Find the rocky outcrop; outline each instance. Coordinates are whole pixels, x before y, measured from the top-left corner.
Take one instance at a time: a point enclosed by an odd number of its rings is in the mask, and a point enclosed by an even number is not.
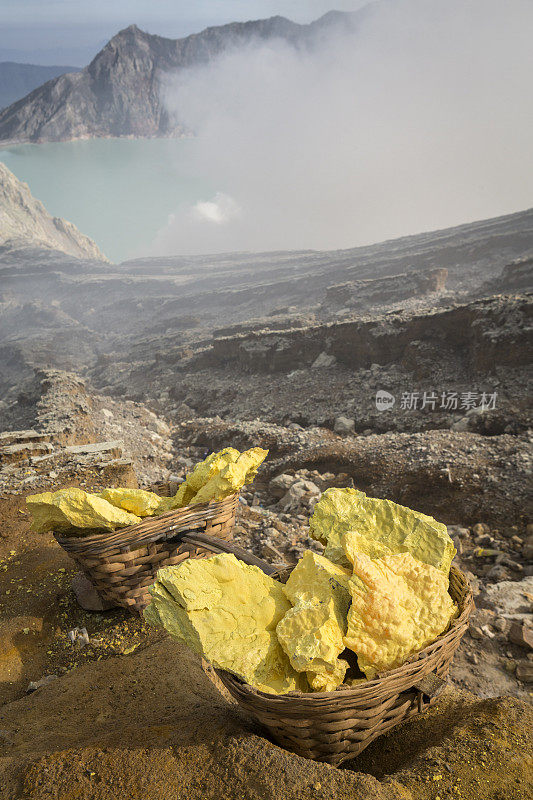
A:
[[[265,731],[228,698],[219,680],[190,651],[168,639],[70,670],[35,693],[4,705],[2,720],[6,744],[3,766],[4,787],[0,792],[2,800],[72,799],[74,786],[78,800],[140,800],[145,798],[186,797],[190,800],[278,800],[328,800],[334,796],[352,800],[433,800],[438,797],[460,797],[471,800],[526,799],[530,796],[529,753],[531,746],[532,714],[529,704],[508,698],[481,700],[466,692],[446,691],[434,708],[381,736],[359,757],[339,768],[297,756],[265,739]],[[83,707],[83,719],[71,709]]]
[[[486,282],[480,287],[480,291],[487,294],[507,293],[512,292],[529,291],[533,290],[533,258],[519,258],[505,266],[500,275],[491,280]]]
[[[432,270],[404,273],[372,279],[358,280],[330,286],[326,289],[326,293],[323,305],[325,309],[341,308],[352,309],[367,309],[374,306],[397,303],[410,298],[441,292],[445,289],[448,270],[444,268],[437,268]]]
[[[7,248],[16,248],[21,245],[26,246],[30,243],[62,252],[80,259],[107,260],[93,241],[82,233],[70,222],[61,218],[51,216],[40,201],[33,197],[28,185],[18,180],[4,164],[0,161],[0,245]]]
[[[214,339],[212,346],[196,359],[197,366],[235,366],[245,371],[260,372],[279,372],[310,367],[322,353],[333,356],[337,363],[352,369],[366,368],[373,364],[397,363],[412,371],[422,373],[425,362],[430,367],[436,361],[454,353],[460,356],[465,368],[470,372],[490,373],[497,365],[523,365],[529,361],[532,304],[527,295],[487,300],[418,315],[397,314],[360,321],[333,323],[277,332],[267,331]]]
[[[328,15],[310,25],[299,25],[279,16],[268,19],[209,28],[182,39],[174,40],[145,33],[133,24],[112,38],[87,67],[78,73],[69,73],[49,81],[0,113],[0,141],[35,142],[68,140],[79,138],[114,136],[130,136],[145,137],[177,135],[185,132],[179,121],[170,118],[160,99],[160,81],[165,73],[204,63],[227,49],[237,47],[257,39],[281,39],[303,43],[333,25],[350,26],[353,22],[353,15],[338,13],[332,17]]]
[[[121,478],[122,485],[129,485],[133,480],[146,484],[168,477],[172,446],[168,424],[142,404],[105,398],[99,395],[78,375],[57,370],[36,370],[34,376],[6,393],[0,411],[0,460],[0,492],[20,491],[20,487],[33,488],[52,485],[73,475],[91,473],[113,475]]]

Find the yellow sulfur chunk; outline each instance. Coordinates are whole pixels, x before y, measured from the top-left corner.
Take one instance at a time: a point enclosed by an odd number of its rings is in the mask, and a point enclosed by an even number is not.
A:
[[[141,517],[151,516],[160,512],[162,498],[155,493],[140,489],[118,488],[107,488],[97,494],[97,496],[102,498],[110,503],[114,506]]]
[[[203,461],[198,463],[187,477],[185,481],[179,488],[175,496],[166,500],[167,510],[181,508],[189,505],[196,494],[210,479],[221,471],[229,464],[237,460],[240,455],[239,451],[230,447],[209,455]]]
[[[325,545],[324,555],[333,562],[349,568],[351,565],[346,556],[343,546],[343,538],[345,533],[353,527],[352,518],[356,505],[360,498],[364,497],[364,493],[354,489],[347,488],[345,489],[329,489],[324,492],[315,506],[313,515],[310,520],[310,536]]]
[[[307,549],[300,560],[291,572],[284,588],[284,592],[294,606],[300,598],[320,600],[327,600],[333,596],[340,613],[346,615],[350,600],[348,590],[348,582],[351,575],[351,570],[346,569],[332,562],[325,557]]]
[[[307,550],[292,572],[283,588],[286,595],[294,605],[277,625],[276,631],[278,638],[292,665],[298,671],[311,673],[311,685],[326,685],[334,687],[342,682],[345,672],[338,658],[344,648],[343,637],[346,632],[346,616],[350,601],[348,586],[350,575],[348,571],[330,562],[326,558]]]
[[[212,663],[216,667],[231,672],[262,691],[276,694],[308,689],[306,677],[294,672],[276,637],[275,630],[277,624],[290,607],[280,583],[265,575],[259,568],[243,564],[231,554],[222,554],[204,559],[189,559],[178,567],[168,567],[159,571],[157,581],[149,590],[153,598],[143,614],[150,624],[161,626]]]
[[[346,566],[353,562],[357,554],[364,553],[373,559],[396,553],[409,552],[417,559],[439,569],[447,576],[456,551],[444,525],[431,517],[388,500],[367,497],[364,493],[356,489],[328,489],[317,504],[310,525],[311,535],[326,545],[325,556]]]
[[[355,555],[353,576],[349,583],[352,601],[348,614],[348,627],[344,641],[346,646],[357,654],[359,667],[370,680],[378,673],[404,664],[408,657],[431,642],[445,630],[457,609],[448,592],[448,578],[441,570],[417,560],[409,553],[401,553],[374,560],[363,554]]]
[[[342,659],[337,659],[336,665],[333,671],[321,673],[306,672],[307,677],[312,690],[318,692],[326,692],[333,691],[343,683],[346,672],[349,666],[348,662]]]
[[[78,488],[71,488],[53,492],[47,492],[26,497],[26,502],[33,519],[32,530],[41,533],[49,531],[67,531],[73,528],[98,529],[111,530],[132,525],[140,521],[140,517],[116,507],[102,498],[84,491]]]
[[[195,504],[221,500],[240,490],[245,484],[251,482],[254,478],[258,468],[268,454],[268,450],[256,447],[241,453],[235,462],[230,463],[208,481],[189,502]]]

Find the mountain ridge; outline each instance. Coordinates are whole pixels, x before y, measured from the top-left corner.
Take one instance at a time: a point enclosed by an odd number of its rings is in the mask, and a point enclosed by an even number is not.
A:
[[[66,73],[79,71],[79,68],[63,65],[42,65],[3,60],[0,64],[0,110],[10,106],[47,81]]]
[[[245,44],[255,39],[263,40],[282,39],[298,45],[308,44],[323,31],[338,25],[348,30],[356,24],[364,8],[357,12],[338,12],[327,14],[305,26],[280,16],[259,20],[210,27],[180,39],[170,39],[143,31],[134,24],[118,32],[82,71],[62,75],[47,82],[0,112],[0,144],[54,141],[108,137],[152,137],[179,136],[187,132],[183,125],[170,119],[160,100],[159,81],[164,72],[182,69],[204,63],[230,48]]]

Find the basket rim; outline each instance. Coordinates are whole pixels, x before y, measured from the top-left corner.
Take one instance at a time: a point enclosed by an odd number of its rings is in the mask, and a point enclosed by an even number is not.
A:
[[[214,668],[223,683],[230,683],[234,689],[242,695],[246,695],[249,702],[260,701],[281,706],[286,706],[291,703],[316,703],[316,701],[330,701],[357,700],[366,699],[374,690],[383,689],[384,683],[392,682],[396,679],[404,678],[408,668],[425,659],[431,657],[433,651],[441,647],[444,643],[453,642],[461,630],[466,628],[473,604],[473,593],[471,585],[466,576],[458,567],[452,564],[449,573],[460,579],[467,591],[460,603],[458,616],[453,619],[446,630],[424,648],[412,654],[407,661],[399,667],[380,673],[377,677],[352,687],[326,692],[305,692],[293,691],[282,694],[268,693],[255,688],[241,679],[226,670]]]
[[[140,544],[145,543],[155,536],[161,536],[161,527],[165,527],[165,532],[172,532],[176,534],[183,530],[187,530],[196,522],[215,517],[219,513],[237,505],[240,493],[236,492],[221,500],[186,506],[179,509],[172,510],[156,516],[146,517],[139,522],[126,527],[87,536],[76,537],[63,535],[59,532],[52,532],[55,539],[66,550],[80,553],[94,548],[124,546],[133,543]]]

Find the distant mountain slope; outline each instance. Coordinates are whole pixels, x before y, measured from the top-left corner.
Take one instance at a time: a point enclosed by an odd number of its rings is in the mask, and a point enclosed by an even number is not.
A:
[[[53,217],[48,213],[42,203],[33,197],[28,186],[17,179],[4,164],[0,161],[0,245],[18,247],[32,245],[39,245],[83,259],[107,260],[93,241],[82,233],[71,223],[61,218]]]
[[[66,73],[79,71],[77,67],[65,66],[44,66],[6,61],[0,63],[0,109],[5,108],[22,98],[39,86],[48,81]]]
[[[78,73],[69,73],[49,81],[0,113],[0,141],[35,142],[68,140],[78,138],[116,136],[138,136],[147,137],[179,134],[183,130],[171,122],[159,99],[159,79],[163,73],[208,61],[219,53],[257,38],[265,40],[279,38],[295,42],[304,42],[334,26],[352,27],[361,13],[332,12],[309,25],[299,25],[279,16],[263,20],[212,27],[182,39],[174,40],[146,33],[133,25],[121,31],[102,49],[88,66]]]

